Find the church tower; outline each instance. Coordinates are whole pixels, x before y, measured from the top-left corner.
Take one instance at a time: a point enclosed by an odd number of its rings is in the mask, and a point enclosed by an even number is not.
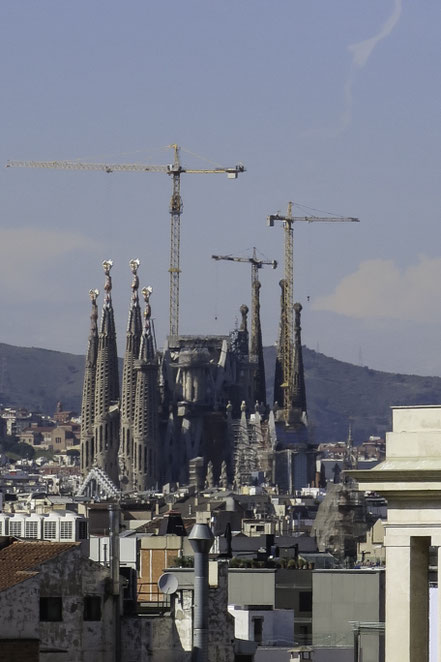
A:
[[[145,287],[142,291],[145,300],[144,323],[139,350],[139,357],[135,364],[136,374],[136,387],[134,405],[134,414],[133,437],[134,447],[132,461],[132,468],[133,476],[132,487],[140,492],[157,486],[159,475],[159,410],[158,387],[158,362],[153,323],[151,319],[150,297],[152,292],[152,287]]]
[[[307,415],[306,394],[303,359],[301,337],[301,317],[302,305],[299,303],[295,303],[293,308],[295,313],[294,328],[294,346],[293,369],[293,383],[291,407],[293,419],[295,423],[307,424]]]
[[[110,273],[113,264],[111,260],[103,261],[103,266],[106,278],[105,287],[105,295],[98,337],[94,407],[93,437],[95,446],[95,461],[97,466],[105,472],[114,483],[118,485],[118,457],[119,435],[119,387],[118,364],[114,315],[111,296],[112,284]]]
[[[84,476],[93,466],[95,452],[93,434],[94,412],[95,383],[98,342],[98,330],[97,323],[98,317],[97,302],[96,302],[99,291],[95,289],[89,292],[92,305],[92,309],[90,319],[90,330],[88,342],[88,348],[86,356],[85,370],[83,386],[81,416],[81,469]]]
[[[283,409],[284,403],[283,380],[283,358],[285,350],[285,333],[284,331],[286,322],[285,317],[285,279],[278,282],[281,289],[280,304],[280,308],[281,314],[279,326],[279,334],[275,366],[274,387],[273,401],[275,406],[277,402],[277,410],[275,409],[276,416],[279,418],[278,411]],[[283,414],[281,410],[279,414]]]
[[[252,358],[256,363],[253,381],[253,397],[256,402],[266,407],[266,387],[265,372],[260,314],[260,293],[261,283],[256,278],[253,282],[253,310],[250,343],[250,354]]]
[[[138,294],[139,285],[138,270],[140,262],[137,258],[129,262],[133,276],[132,285],[132,294],[129,312],[126,339],[126,345],[123,369],[122,394],[121,401],[121,419],[119,461],[119,473],[121,489],[125,491],[132,489],[133,478],[132,473],[134,445],[133,436],[133,427],[135,408],[135,395],[137,375],[135,364],[138,358],[142,331],[142,322]]]

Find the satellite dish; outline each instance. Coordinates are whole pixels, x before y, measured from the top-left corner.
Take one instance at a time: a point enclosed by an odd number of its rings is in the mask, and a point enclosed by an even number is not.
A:
[[[170,573],[163,573],[159,578],[158,583],[158,587],[161,592],[168,595],[173,594],[177,591],[178,587],[178,578],[174,574]]]

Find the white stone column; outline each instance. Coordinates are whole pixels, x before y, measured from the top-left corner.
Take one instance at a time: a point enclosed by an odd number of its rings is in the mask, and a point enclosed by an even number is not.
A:
[[[437,657],[438,662],[441,662],[441,544],[437,549],[438,555],[438,562],[437,579],[438,583],[437,604]]]
[[[430,537],[409,537],[399,542],[395,539],[393,545],[388,545],[386,551],[386,567],[387,571],[386,582],[386,662],[428,662],[429,617],[428,556]]]

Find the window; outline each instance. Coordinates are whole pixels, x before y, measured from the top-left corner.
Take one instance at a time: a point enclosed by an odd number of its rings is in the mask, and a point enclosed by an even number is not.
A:
[[[257,643],[262,643],[263,625],[263,618],[253,618],[254,640]]]
[[[78,523],[78,537],[80,540],[87,539],[87,521],[81,520]]]
[[[45,521],[44,524],[44,538],[47,539],[56,539],[56,521]]]
[[[299,611],[302,612],[311,612],[312,610],[312,592],[308,591],[300,591],[299,594]]]
[[[9,535],[12,536],[16,536],[20,537],[22,534],[22,522],[20,521],[16,521],[10,520],[9,525]]]
[[[101,596],[84,596],[84,612],[83,617],[85,621],[101,621]]]
[[[61,444],[61,437],[56,437],[55,440],[56,444]]]
[[[38,522],[36,521],[26,521],[25,524],[25,537],[28,538],[32,538],[37,539],[38,537]]]
[[[53,622],[62,621],[62,597],[40,597],[40,621]]]
[[[60,524],[60,539],[63,540],[69,539],[70,541],[72,538],[72,521],[69,521],[65,522],[61,521]]]

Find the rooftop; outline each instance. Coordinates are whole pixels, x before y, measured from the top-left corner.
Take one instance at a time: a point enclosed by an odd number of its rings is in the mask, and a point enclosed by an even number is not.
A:
[[[40,565],[73,548],[79,546],[79,543],[59,543],[39,541],[31,542],[25,542],[15,541],[0,550],[0,591],[3,591],[25,580],[35,576]]]

